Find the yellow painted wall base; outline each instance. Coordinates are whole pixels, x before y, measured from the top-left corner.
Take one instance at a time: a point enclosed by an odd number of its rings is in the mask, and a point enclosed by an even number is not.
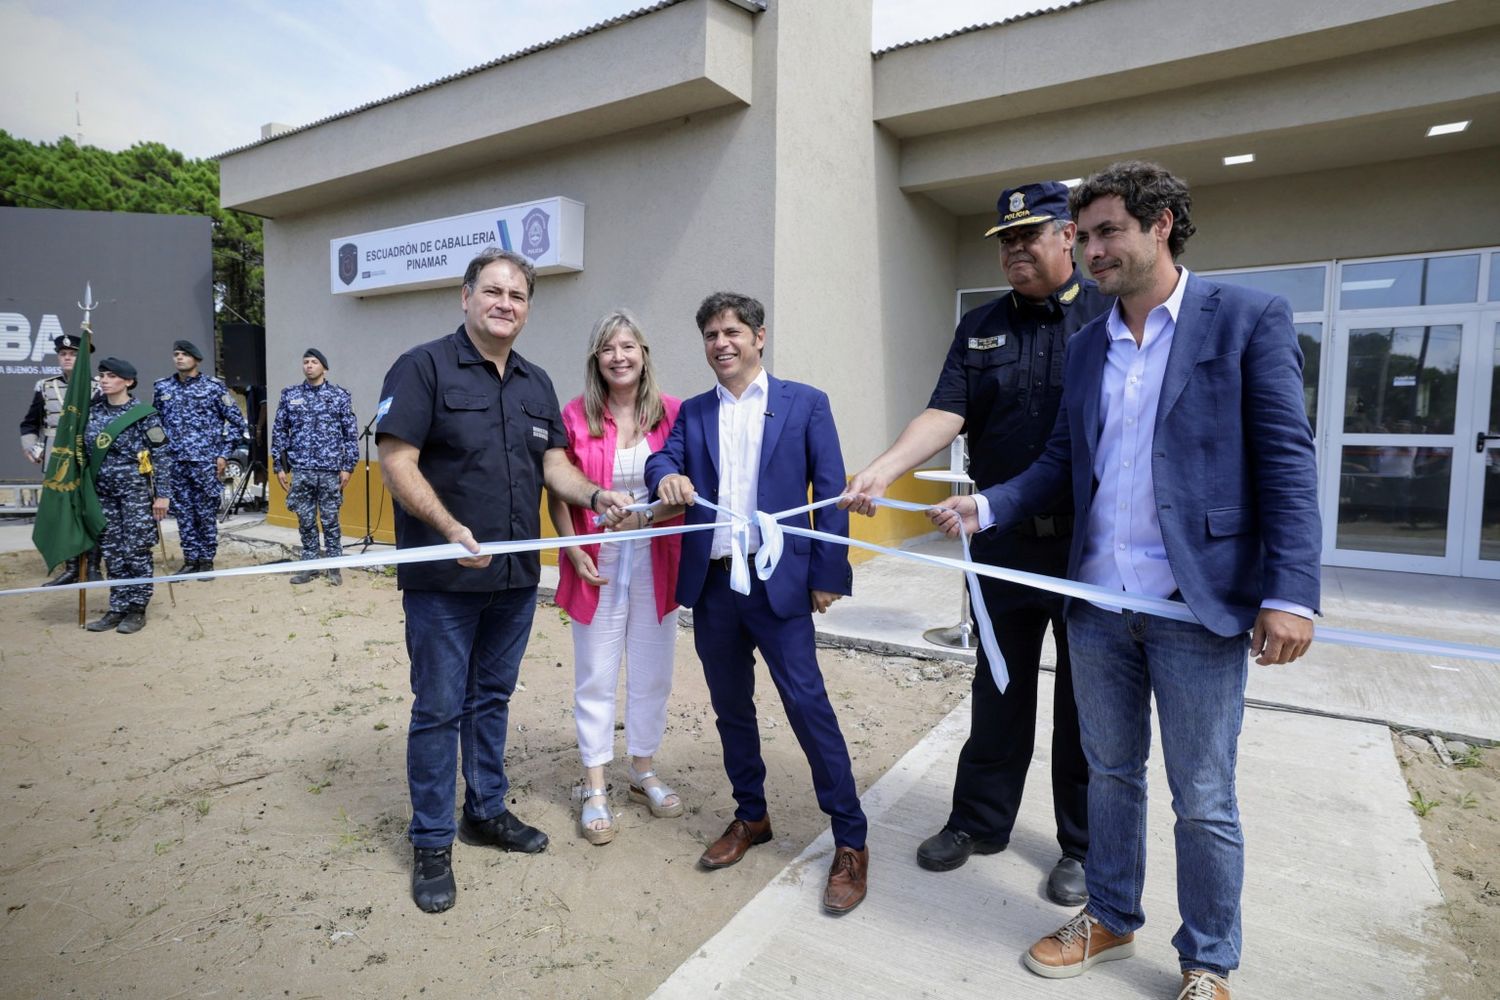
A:
[[[898,546],[911,539],[933,531],[925,515],[920,513],[883,509],[873,519],[856,514],[851,516],[851,537],[883,546]],[[369,479],[371,495],[370,519],[374,522],[373,536],[379,543],[394,544],[394,518],[390,497],[384,486],[378,462],[372,462]],[[348,481],[340,514],[342,532],[347,538],[366,535],[364,474],[362,462]],[[933,503],[949,495],[945,484],[919,480],[909,474],[895,482],[887,493],[891,498],[920,503]],[[297,528],[297,518],[286,507],[286,493],[273,475],[269,485],[267,523],[282,527]],[[545,490],[541,505],[542,538],[558,537],[547,511]],[[857,564],[872,558],[874,553],[851,547],[850,560]],[[541,553],[542,563],[556,566],[556,549]]]

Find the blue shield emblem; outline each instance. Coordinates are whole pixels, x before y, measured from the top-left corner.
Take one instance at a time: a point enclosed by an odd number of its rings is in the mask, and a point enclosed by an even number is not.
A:
[[[534,260],[548,252],[550,248],[549,226],[549,215],[539,207],[533,209],[525,215],[522,221],[523,237],[521,250],[524,255]]]

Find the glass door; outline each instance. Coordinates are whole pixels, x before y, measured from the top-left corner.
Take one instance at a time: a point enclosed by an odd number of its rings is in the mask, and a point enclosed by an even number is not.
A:
[[[1325,563],[1341,565],[1455,575],[1460,574],[1465,501],[1470,472],[1466,447],[1472,452],[1478,313],[1447,310],[1339,317],[1330,361],[1333,371],[1322,482]]]
[[[1486,312],[1480,320],[1476,356],[1475,399],[1470,411],[1474,415],[1466,448],[1460,448],[1467,479],[1465,513],[1460,543],[1461,574],[1466,577],[1500,579],[1500,311]]]

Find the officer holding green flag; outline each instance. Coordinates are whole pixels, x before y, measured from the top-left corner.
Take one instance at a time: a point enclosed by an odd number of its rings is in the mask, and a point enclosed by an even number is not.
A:
[[[65,562],[94,547],[104,528],[104,517],[95,493],[93,477],[88,466],[88,452],[85,437],[93,388],[90,375],[91,330],[85,325],[49,452],[43,488],[33,529],[33,541],[49,568]]]
[[[90,411],[85,437],[89,448],[89,467],[106,524],[101,539],[108,574],[112,580],[153,576],[152,548],[158,537],[156,523],[167,514],[172,452],[156,410],[133,398],[129,392],[136,385],[137,371],[130,362],[111,357],[99,362],[99,380],[104,399]],[[146,607],[154,590],[150,583],[111,587],[108,613],[86,627],[93,632],[113,630],[128,635],[144,628]]]

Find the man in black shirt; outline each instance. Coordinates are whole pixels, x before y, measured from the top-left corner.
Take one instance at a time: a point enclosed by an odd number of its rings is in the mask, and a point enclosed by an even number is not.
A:
[[[873,515],[869,497],[882,497],[890,484],[966,432],[970,457],[969,475],[980,489],[1007,481],[1025,469],[1041,453],[1054,425],[1061,396],[1064,349],[1067,339],[1113,302],[1078,274],[1071,257],[1076,228],[1067,209],[1067,187],[1054,181],[1006,189],[999,198],[997,223],[984,236],[999,236],[999,258],[1012,291],[962,316],[927,409],[913,419],[894,444],[850,481],[851,508]],[[957,869],[974,853],[989,854],[1005,850],[1016,818],[1033,749],[1039,660],[1047,625],[1051,622],[1057,654],[1052,743],[1052,781],[1057,837],[1062,855],[1048,878],[1046,896],[1059,905],[1078,905],[1087,899],[1082,866],[1087,850],[1087,764],[1081,749],[1061,597],[1042,591],[981,577],[980,585],[1010,677],[1002,694],[981,648],[973,683],[971,733],[960,754],[951,813],[943,829],[919,846],[918,864],[934,872]],[[1066,576],[1072,521],[1070,498],[1060,494],[1053,506],[1008,532],[976,535],[970,548],[976,561],[1060,577]]]
[[[457,901],[450,849],[456,832],[466,842],[533,854],[547,847],[547,836],[506,810],[507,779],[503,768],[508,710],[532,624],[540,566],[538,554],[480,555],[480,542],[539,538],[541,486],[571,504],[604,514],[611,525],[622,519],[630,496],[600,489],[568,461],[559,405],[548,374],[512,349],[529,313],[535,271],[524,256],[490,247],[469,263],[460,295],[466,321],[452,335],[411,348],[396,361],[384,380],[375,429],[384,479],[393,496],[398,549],[455,542],[474,554],[470,558],[399,565],[414,701],[408,739],[408,778],[413,814],[408,834],[414,847],[413,898],[426,913],[447,910]],[[462,823],[454,827],[455,756],[461,744],[465,790]]]

